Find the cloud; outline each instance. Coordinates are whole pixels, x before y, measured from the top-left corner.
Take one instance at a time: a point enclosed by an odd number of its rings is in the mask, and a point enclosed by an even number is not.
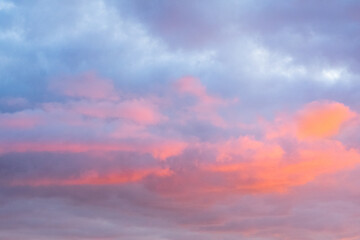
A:
[[[71,101],[65,104],[49,103],[45,104],[45,108],[49,111],[68,111],[85,116],[103,119],[125,119],[133,121],[140,124],[155,124],[162,121],[166,121],[166,117],[161,114],[158,110],[156,106],[149,101],[145,99],[133,99],[120,101],[116,102],[108,101],[92,101],[87,100]]]
[[[234,124],[227,114],[239,106],[236,101],[212,95],[198,78],[186,77],[164,86],[160,95],[140,96],[122,91],[123,96],[112,97],[115,92],[113,86],[109,92],[99,85],[100,95],[82,91],[65,95],[63,99],[43,103],[32,110],[25,110],[1,115],[3,135],[0,144],[2,176],[0,182],[2,187],[11,191],[14,197],[29,194],[20,189],[36,189],[40,192],[29,193],[32,198],[40,195],[46,198],[50,196],[78,201],[79,197],[70,190],[77,187],[86,195],[91,194],[92,188],[105,187],[101,204],[105,204],[117,188],[131,189],[137,186],[140,192],[159,199],[160,203],[168,201],[163,208],[153,203],[139,203],[141,196],[134,197],[131,209],[141,209],[145,212],[149,211],[156,219],[166,216],[171,223],[189,231],[224,232],[229,235],[240,222],[230,214],[215,210],[227,201],[241,196],[261,199],[265,196],[275,196],[284,195],[290,197],[292,193],[309,186],[326,185],[327,178],[356,169],[360,161],[359,151],[350,147],[338,137],[346,123],[356,118],[357,114],[347,106],[338,102],[321,100],[309,103],[289,112],[283,112],[273,120],[259,120],[251,126],[241,123]],[[255,223],[247,223],[237,231],[243,236],[271,236],[260,233],[266,229],[276,230],[272,224],[257,219]],[[199,138],[194,134],[190,136],[182,132],[182,126],[196,122],[211,124],[215,130],[210,133],[211,138]],[[15,160],[20,156],[24,157],[38,154],[37,160],[30,158],[27,163]],[[97,203],[90,199],[84,204],[90,207]],[[52,164],[47,156],[59,156]],[[59,189],[59,193],[49,193],[49,188]],[[110,81],[104,80],[105,86],[111,86]],[[358,127],[356,120],[349,127]],[[71,81],[62,86],[73,86]],[[120,199],[127,198],[127,191]],[[216,211],[207,215],[206,210]],[[216,119],[226,123],[222,126]],[[289,237],[293,232],[283,233]],[[238,208],[233,202],[231,207]],[[43,132],[48,133],[40,138]],[[190,116],[183,115],[190,112]]]
[[[118,100],[119,97],[111,80],[106,79],[102,79],[97,76],[94,72],[88,72],[78,76],[63,78],[59,80],[52,83],[51,89],[65,95],[72,97],[84,98],[98,100]]]
[[[101,0],[68,2],[35,0],[36,1],[0,1],[0,239],[19,240],[75,239],[142,240],[165,239],[234,240],[277,240],[281,239],[320,240],[357,239],[360,235],[358,223],[360,212],[358,201],[360,159],[359,116],[359,5],[358,1],[284,1],[268,2],[203,0],[195,1],[105,1]]]
[[[300,139],[307,138],[321,138],[330,137],[337,134],[344,123],[352,118],[353,118],[357,115],[349,109],[349,107],[342,105],[344,104],[333,102],[314,102],[307,105],[299,114],[297,135]]]
[[[30,111],[25,111],[21,112],[18,112],[14,114],[5,113],[1,114],[0,115],[0,128],[4,128],[5,129],[9,128],[20,129],[27,129],[35,127],[37,125],[41,124],[42,119],[41,118],[37,113],[33,113]]]
[[[206,88],[199,79],[191,76],[187,76],[179,79],[174,83],[175,90],[183,97],[195,97],[196,100],[195,103],[185,109],[185,111],[195,116],[197,120],[210,123],[217,127],[227,127],[228,124],[224,118],[220,115],[218,110],[222,107],[225,107],[237,102],[237,99],[232,100],[226,99],[219,97],[213,96],[209,94]]]
[[[114,171],[109,173],[101,174],[93,170],[88,172],[82,173],[82,175],[78,177],[57,179],[55,178],[43,178],[27,179],[23,180],[21,179],[17,179],[10,183],[10,185],[15,186],[62,186],[85,185],[116,185],[123,184],[140,181],[144,178],[148,176],[156,176],[161,177],[171,175],[169,169],[154,168],[152,169],[148,169],[126,170],[127,171],[122,170]]]
[[[185,77],[181,78],[176,81],[175,86],[180,93],[188,94],[197,97],[202,103],[207,104],[218,104],[222,103],[222,100],[211,96],[208,94],[206,88],[201,83],[199,79],[192,77],[188,76],[190,77]]]

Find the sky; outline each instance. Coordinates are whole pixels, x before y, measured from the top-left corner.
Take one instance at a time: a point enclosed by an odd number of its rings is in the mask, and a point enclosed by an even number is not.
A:
[[[360,240],[360,1],[356,0],[254,0],[77,0],[0,0],[0,240],[303,240]]]

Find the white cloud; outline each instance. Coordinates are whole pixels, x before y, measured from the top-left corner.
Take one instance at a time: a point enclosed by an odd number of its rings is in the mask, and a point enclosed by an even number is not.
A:
[[[11,2],[4,1],[0,1],[0,11],[6,11],[11,9],[15,7],[15,4]]]
[[[264,47],[254,46],[251,52],[251,58],[255,74],[277,75],[289,78],[292,78],[307,74],[307,70],[304,66],[295,64],[291,56],[283,55],[278,53],[272,52]]]
[[[323,78],[326,82],[333,83],[339,80],[343,77],[346,71],[342,68],[334,68],[332,69],[326,69],[322,70],[322,76]]]

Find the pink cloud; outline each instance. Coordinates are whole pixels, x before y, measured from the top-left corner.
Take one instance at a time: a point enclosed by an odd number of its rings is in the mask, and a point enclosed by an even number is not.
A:
[[[174,85],[177,92],[184,96],[192,96],[196,97],[197,101],[194,105],[186,108],[187,114],[190,116],[195,116],[198,120],[202,121],[206,121],[212,124],[212,125],[224,128],[228,126],[227,121],[220,115],[218,110],[222,107],[228,106],[231,103],[237,102],[237,100],[228,100],[213,96],[208,93],[205,86],[201,83],[199,79],[189,76],[177,80]]]
[[[12,114],[6,113],[0,114],[0,128],[4,128],[23,129],[28,129],[32,128],[41,123],[43,119],[42,118],[38,113],[30,111],[23,111],[21,112],[17,112]]]
[[[86,143],[76,142],[62,141],[57,140],[53,141],[46,141],[16,142],[17,143],[4,142],[0,143],[0,153],[17,152],[72,152],[76,153],[94,151],[101,151],[105,152],[110,151],[129,151],[133,148],[126,144],[106,143]]]
[[[110,134],[110,138],[121,139],[131,138],[134,139],[143,139],[150,138],[152,137],[151,133],[148,132],[147,127],[148,126],[144,125],[133,122],[116,121],[115,123],[116,127],[115,128]]]
[[[215,198],[220,199],[229,195],[267,193],[284,193],[295,187],[306,185],[325,175],[335,174],[339,172],[353,169],[360,164],[360,153],[353,149],[348,149],[338,142],[334,141],[326,141],[315,144],[313,143],[295,146],[293,150],[287,151],[279,146],[269,143],[251,144],[247,146],[242,146],[241,150],[230,150],[226,148],[227,154],[224,160],[224,152],[219,152],[220,161],[213,162],[209,161],[198,161],[194,155],[191,161],[197,164],[192,168],[186,168],[178,172],[174,169],[174,174],[165,179],[166,182],[158,182],[157,189],[161,189],[161,193],[166,195],[170,194],[177,198],[192,199],[198,197],[215,194],[220,194],[224,196]],[[217,146],[204,146],[198,145],[200,151],[205,152]],[[219,144],[219,151],[224,151],[223,147]],[[181,187],[171,185],[182,183]],[[173,192],[173,188],[177,189],[176,193]]]
[[[176,156],[182,153],[187,146],[188,144],[185,142],[181,141],[167,140],[169,141],[164,141],[156,144],[156,145],[150,147],[152,148],[151,151],[153,156],[158,159],[163,160],[167,159],[167,158],[172,156]]]
[[[134,152],[146,154],[146,153],[151,154],[155,159],[164,160],[169,157],[175,156],[181,154],[186,147],[187,143],[180,141],[169,139],[159,139],[152,137],[144,139],[142,142],[127,143],[123,142],[109,141],[111,140],[100,142],[85,142],[77,141],[79,142],[61,140],[39,141],[5,142],[7,141],[0,142],[0,154],[15,152],[68,152],[72,153],[101,152],[105,153],[108,152],[120,151],[129,152]]]
[[[320,117],[325,120],[339,113],[350,117],[340,118],[347,120],[356,115],[342,104],[326,103],[320,105],[320,116],[318,116],[317,107],[314,115],[313,108],[313,103],[307,105],[295,114],[285,114],[268,125],[264,125],[262,136],[258,137],[247,135],[236,138],[225,139],[212,143],[204,143],[190,144],[189,147],[200,152],[216,153],[215,162],[211,160],[199,161],[195,155],[186,160],[195,163],[193,168],[179,172],[175,170],[173,175],[169,176],[168,182],[158,182],[156,188],[163,194],[172,196],[176,198],[196,198],[194,194],[200,196],[215,193],[229,195],[227,194],[252,193],[284,193],[293,188],[309,184],[322,177],[353,169],[360,164],[360,153],[355,149],[347,147],[338,140],[321,137],[305,141],[297,136],[297,127],[301,123],[298,117],[310,112],[310,116]],[[326,133],[336,130],[345,122],[337,121],[330,128],[326,128]],[[172,189],[177,187],[171,185],[182,181],[183,186],[175,194]],[[275,133],[280,128],[280,133]]]
[[[192,77],[188,76],[190,77],[185,77],[181,78],[176,81],[175,86],[178,92],[185,94],[188,94],[197,97],[202,103],[209,104],[219,104],[224,103],[224,100],[211,96],[207,93],[206,87],[201,83],[199,79]]]
[[[118,100],[119,98],[118,94],[111,80],[103,78],[98,77],[94,72],[88,72],[81,75],[76,76],[72,77],[67,77],[60,79],[50,86],[51,89],[62,94],[72,97],[86,98],[90,99],[101,100]]]
[[[10,185],[17,186],[63,186],[86,185],[116,185],[130,183],[134,182],[138,182],[149,176],[163,177],[168,176],[172,174],[170,170],[165,168],[146,168],[144,169],[126,169],[128,170],[119,169],[115,171],[104,173],[100,173],[95,170],[85,172],[79,176],[75,176],[70,178],[41,178],[19,179],[12,181]]]
[[[166,159],[176,156],[180,157],[187,148],[215,154],[214,161],[199,162],[189,175],[194,182],[191,191],[207,192],[273,192],[286,191],[291,188],[307,184],[320,176],[352,168],[360,162],[359,153],[353,149],[347,148],[340,142],[329,138],[339,133],[346,122],[355,117],[357,114],[341,103],[324,101],[310,103],[294,113],[285,113],[274,121],[263,125],[259,124],[262,133],[256,137],[250,134],[245,134],[213,142],[200,142],[195,139],[179,139],[152,134],[148,125],[161,126],[166,120],[173,121],[162,114],[160,107],[149,98],[135,98],[122,100],[108,97],[115,93],[112,85],[101,80],[105,85],[95,85],[98,80],[94,75],[89,75],[75,84],[71,91],[66,92],[67,95],[89,98],[80,100],[73,100],[63,103],[50,103],[44,104],[45,111],[40,114],[23,112],[0,115],[0,122],[4,127],[21,128],[32,128],[41,120],[44,125],[58,118],[66,125],[74,125],[74,121],[80,126],[84,125],[93,128],[105,125],[110,119],[114,126],[111,133],[100,133],[102,139],[97,141],[67,141],[58,136],[48,141],[23,141],[11,142],[3,141],[0,145],[0,152],[70,152],[74,153],[91,152],[105,153],[115,151],[133,152],[151,155],[165,165],[171,167],[171,161],[167,162]],[[217,108],[224,105],[227,101],[209,95],[198,79],[187,77],[177,81],[176,86],[179,93],[194,96],[199,100],[194,106],[185,109],[195,114],[196,118],[220,126],[227,126],[225,121],[217,112]],[[65,180],[59,184],[105,183],[139,181],[151,173],[146,172],[123,177],[113,173],[107,176],[87,175],[78,179]],[[97,86],[100,91],[95,93],[91,90],[83,92],[77,88],[86,82],[93,86]],[[86,125],[86,117],[96,118],[98,122]],[[165,178],[183,178],[175,172],[171,175],[164,174]],[[218,178],[220,182],[213,187],[208,181],[213,178]],[[38,184],[52,184],[51,180],[42,179]],[[181,109],[174,109],[179,115],[185,112]],[[282,142],[286,141],[291,146],[284,147]],[[189,160],[197,162],[195,158]],[[338,161],[341,157],[345,160]]]
[[[117,102],[109,101],[88,101],[90,100],[72,101],[67,103],[61,104],[55,104],[49,103],[44,106],[49,111],[63,110],[64,111],[70,111],[74,113],[86,116],[103,119],[125,119],[130,120],[136,122],[140,124],[156,124],[167,119],[164,115],[162,115],[156,105],[153,104],[145,99],[134,99],[130,100],[126,100]]]
[[[298,111],[284,112],[273,121],[258,121],[250,126],[238,124],[231,127],[217,112],[218,108],[225,106],[222,101],[205,100],[206,89],[195,84],[193,90],[186,85],[181,87],[181,99],[188,94],[197,98],[194,105],[184,108],[176,108],[176,101],[168,97],[156,99],[150,97],[112,100],[98,99],[72,99],[63,103],[48,103],[43,105],[44,110],[27,111],[0,115],[0,123],[14,133],[20,133],[21,128],[28,128],[29,138],[14,140],[0,139],[0,154],[16,152],[20,153],[41,152],[64,153],[82,153],[82,157],[96,156],[99,162],[104,161],[121,152],[141,158],[134,168],[127,168],[123,162],[117,166],[118,162],[109,170],[97,168],[91,170],[87,167],[79,167],[82,173],[63,177],[56,175],[52,177],[39,171],[32,174],[6,178],[2,183],[17,187],[59,186],[63,189],[71,187],[114,185],[129,188],[135,185],[154,197],[168,201],[176,207],[186,206],[188,212],[210,211],[227,204],[229,199],[260,199],[264,196],[287,196],[293,201],[293,193],[310,186],[339,187],[335,184],[330,184],[328,179],[334,180],[336,175],[346,174],[357,167],[360,162],[360,152],[349,147],[337,136],[351,119],[358,115],[341,103],[323,101],[307,104]],[[209,139],[193,137],[182,133],[175,124],[184,113],[190,114],[183,119],[190,121],[192,117],[217,126],[223,124],[228,128],[217,131],[227,134]],[[224,213],[217,221],[209,223],[211,229],[223,233],[234,230],[224,229],[218,230],[216,226],[224,226],[235,218]],[[235,230],[250,237],[258,233],[257,227],[252,225]],[[54,129],[53,135],[46,136],[47,141],[37,138],[44,130]],[[172,108],[173,114],[165,115],[164,105]],[[200,225],[208,224],[206,219],[193,220]],[[77,134],[77,128],[82,135],[84,130],[90,132],[85,138]],[[318,133],[318,126],[323,127],[322,122],[329,123]],[[73,139],[67,135],[71,130],[74,137]],[[151,160],[151,167],[143,161]],[[308,133],[299,136],[299,131]],[[256,219],[256,214],[250,216]]]
[[[235,156],[248,157],[250,155],[251,159],[276,159],[281,158],[284,153],[283,149],[277,144],[263,142],[256,140],[252,137],[248,136],[244,136],[236,139],[230,139],[223,143],[217,143],[215,147],[218,152],[217,161],[222,162],[231,161]]]

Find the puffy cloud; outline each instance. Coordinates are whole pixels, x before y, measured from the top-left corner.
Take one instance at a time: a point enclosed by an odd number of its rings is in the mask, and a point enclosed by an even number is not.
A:
[[[340,103],[334,102],[314,102],[309,104],[299,113],[298,126],[298,131],[297,136],[300,138],[307,138],[311,137],[320,138],[329,137],[337,134],[344,123],[357,115],[347,107]]]
[[[336,137],[347,130],[356,128],[358,114],[350,109],[349,107],[341,103],[333,101],[321,100],[323,101],[315,101],[304,105],[301,109],[291,113],[281,113],[276,119],[275,124],[271,123],[265,123],[267,138],[272,139],[276,138],[289,137],[297,138],[300,141],[325,139],[333,137]]]

